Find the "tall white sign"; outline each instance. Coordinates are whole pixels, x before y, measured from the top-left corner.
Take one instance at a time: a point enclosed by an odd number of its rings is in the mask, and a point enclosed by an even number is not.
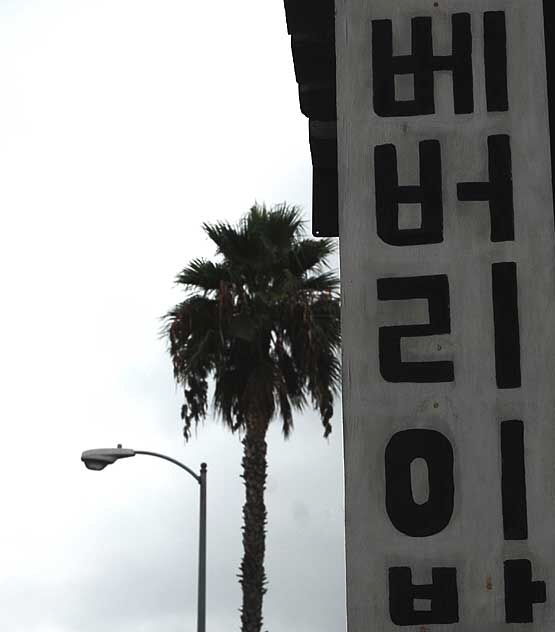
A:
[[[555,631],[555,241],[542,0],[336,0],[336,29],[343,346],[348,632],[388,632],[399,629],[478,632],[522,630]]]

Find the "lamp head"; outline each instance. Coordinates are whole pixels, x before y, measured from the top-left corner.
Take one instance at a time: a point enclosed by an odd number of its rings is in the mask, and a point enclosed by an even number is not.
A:
[[[103,469],[108,465],[113,463],[117,460],[123,458],[131,457],[135,455],[135,451],[130,449],[123,449],[120,443],[117,448],[111,448],[86,450],[82,454],[81,459],[88,469],[98,471]]]

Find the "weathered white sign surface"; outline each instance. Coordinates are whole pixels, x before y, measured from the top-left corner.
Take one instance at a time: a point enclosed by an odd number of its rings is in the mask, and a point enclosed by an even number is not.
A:
[[[399,629],[484,632],[514,630],[555,631],[555,248],[543,13],[541,0],[336,0],[341,271],[343,290],[344,395],[348,632],[379,632]]]

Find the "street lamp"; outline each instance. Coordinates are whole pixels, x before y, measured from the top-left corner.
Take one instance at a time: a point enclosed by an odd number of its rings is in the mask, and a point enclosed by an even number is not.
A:
[[[119,459],[131,457],[137,455],[148,455],[164,459],[173,463],[188,472],[200,484],[200,507],[198,585],[198,599],[197,632],[205,632],[206,614],[206,498],[207,466],[205,462],[201,464],[200,475],[196,473],[184,464],[168,456],[154,452],[137,450],[125,449],[119,443],[117,448],[95,449],[87,450],[82,453],[81,458],[87,468],[98,471]]]

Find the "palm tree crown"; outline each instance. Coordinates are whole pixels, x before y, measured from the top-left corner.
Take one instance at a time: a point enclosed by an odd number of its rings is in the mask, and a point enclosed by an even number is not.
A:
[[[190,437],[191,421],[199,422],[207,413],[208,376],[213,375],[215,383],[214,406],[232,430],[243,429],[250,413],[267,420],[273,418],[277,405],[283,424],[284,435],[288,436],[293,424],[292,409],[302,410],[309,395],[315,407],[319,409],[326,436],[331,432],[330,419],[333,413],[333,398],[339,384],[340,313],[337,275],[323,269],[326,257],[335,250],[331,239],[303,239],[301,214],[297,207],[281,204],[268,211],[264,206],[254,205],[236,228],[225,222],[203,225],[204,230],[216,245],[222,260],[216,263],[196,258],[178,275],[177,282],[189,291],[189,296],[167,314],[166,321],[175,378],[184,388],[186,402],[182,409],[185,438]]]

